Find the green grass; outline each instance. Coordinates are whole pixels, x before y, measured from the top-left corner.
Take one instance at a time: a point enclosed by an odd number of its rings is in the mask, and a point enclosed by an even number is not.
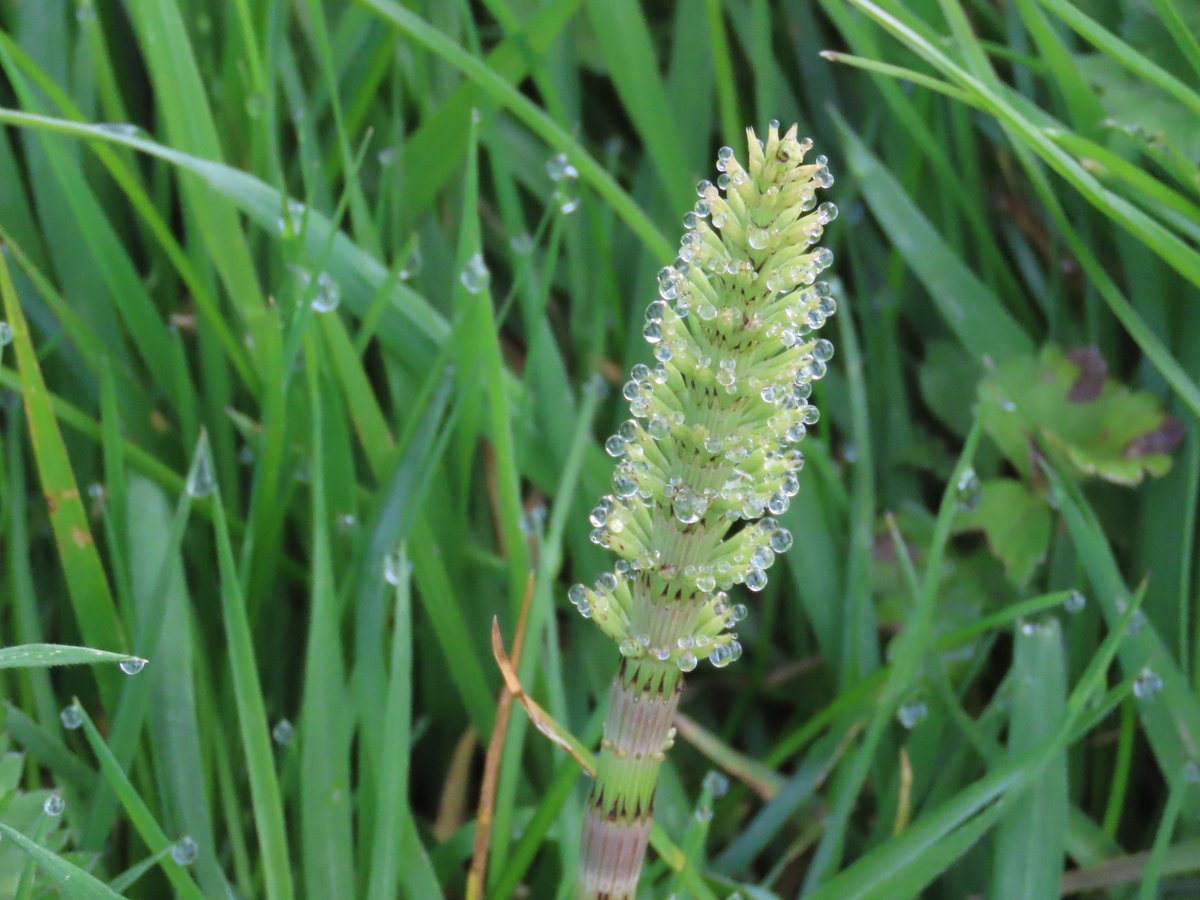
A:
[[[783,521],[797,539],[742,627],[743,661],[692,677],[681,708],[688,718],[661,777],[644,897],[1055,896],[1059,888],[1122,897],[1194,893],[1200,761],[1200,574],[1195,563],[1200,469],[1200,18],[1183,1],[777,0],[395,2],[0,1],[0,299],[13,341],[0,350],[0,554],[0,894],[90,896],[461,897],[480,819],[480,771],[496,726],[501,677],[489,644],[493,617],[508,647],[527,601],[521,686],[577,742],[595,747],[616,651],[565,603],[565,587],[606,565],[588,539],[587,513],[612,471],[600,441],[620,423],[622,373],[646,358],[639,317],[718,147],[772,118],[799,122],[834,168],[835,358],[820,392],[800,493]],[[483,821],[491,827],[484,896],[570,896],[586,778],[514,702]],[[560,152],[579,170],[580,207],[563,216],[544,164]],[[480,252],[491,277],[477,292],[461,276]],[[196,455],[206,453],[217,490],[194,490]],[[59,713],[78,697],[82,728],[66,729]],[[67,802],[60,819],[41,812],[51,789]],[[151,660],[136,676],[116,665],[131,655]],[[176,861],[184,835],[196,842],[191,864]]]

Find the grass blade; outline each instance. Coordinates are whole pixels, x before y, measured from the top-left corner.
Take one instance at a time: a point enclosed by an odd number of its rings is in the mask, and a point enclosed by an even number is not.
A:
[[[310,335],[307,347],[307,382],[312,431],[312,546],[311,605],[301,725],[301,803],[302,843],[305,892],[314,896],[336,897],[353,895],[353,858],[350,812],[351,788],[349,766],[350,738],[338,611],[331,557],[326,487],[325,413],[319,380],[321,367],[315,336]]]
[[[839,121],[841,135],[846,145],[848,166],[861,183],[868,204],[890,240],[928,289],[947,326],[980,365],[988,359],[997,361],[1032,352],[1033,343],[992,291],[967,269],[932,227],[895,179],[844,122]]]
[[[84,733],[100,764],[100,772],[116,793],[134,826],[151,851],[155,853],[170,849],[173,843],[165,834],[143,799],[138,793],[104,741],[89,715],[76,704],[76,708],[81,716]],[[192,879],[186,868],[180,865],[169,853],[161,859],[162,866],[178,896],[195,900],[203,900],[204,895]]]
[[[280,791],[271,750],[270,728],[266,715],[249,622],[235,562],[226,518],[219,491],[213,495],[213,531],[217,548],[223,622],[246,769],[248,773],[255,826],[258,834],[266,885],[266,896],[271,900],[291,900],[294,894]]]
[[[407,33],[437,55],[445,59],[482,87],[495,101],[507,109],[553,149],[565,154],[578,170],[580,177],[607,201],[656,258],[669,258],[674,251],[667,239],[608,173],[547,115],[482,61],[472,56],[420,17],[391,0],[357,0],[362,4]]]
[[[33,860],[59,884],[65,893],[75,900],[121,900],[119,895],[89,873],[38,844],[8,824],[0,821],[0,835],[10,841]]]
[[[50,518],[78,625],[86,643],[97,647],[118,648],[126,644],[106,575],[95,546],[72,467],[49,398],[27,324],[5,258],[0,254],[0,291],[16,354],[25,408],[43,490],[49,508]]]
[[[1104,188],[1080,163],[1053,144],[1036,122],[1031,122],[998,87],[986,85],[953,61],[932,42],[908,24],[870,0],[849,0],[931,64],[942,71],[961,87],[971,92],[990,113],[1012,128],[1027,146],[1079,192],[1085,199],[1117,225],[1152,250],[1193,285],[1200,286],[1200,253],[1133,205]]]
[[[884,729],[905,693],[913,684],[919,672],[922,658],[932,640],[932,626],[938,582],[957,502],[957,483],[960,473],[971,465],[982,433],[980,423],[976,420],[942,497],[917,609],[906,624],[903,646],[896,653],[881,696],[870,719],[862,745],[852,759],[850,772],[840,782],[827,823],[827,828],[806,876],[805,893],[813,891],[840,863],[851,812],[883,735]]]
[[[0,669],[15,668],[26,668],[117,663],[132,661],[136,663],[145,661],[131,655],[82,647],[51,644],[29,644],[10,647],[0,648]]]
[[[1062,870],[1068,805],[1067,786],[1067,755],[1063,749],[1050,756],[1032,787],[1013,800],[1000,821],[993,860],[992,895],[999,897],[1051,896],[1056,892]],[[1047,618],[1041,625],[1025,624],[1016,628],[1013,666],[1014,684],[1013,706],[1008,739],[1008,752],[1011,758],[1035,747],[1054,733],[1065,711],[1066,675],[1061,630],[1057,618]]]

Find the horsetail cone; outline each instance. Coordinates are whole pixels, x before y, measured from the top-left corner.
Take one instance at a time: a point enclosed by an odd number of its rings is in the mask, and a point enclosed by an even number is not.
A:
[[[729,146],[718,151],[718,182],[700,181],[696,206],[686,214],[678,259],[658,275],[659,297],[647,307],[644,335],[659,365],[636,365],[624,390],[632,415],[605,444],[617,461],[612,492],[591,512],[592,540],[619,556],[613,570],[602,574],[591,588],[578,583],[568,592],[571,602],[616,642],[621,654],[583,829],[578,895],[589,899],[634,897],[651,825],[657,772],[674,738],[673,720],[685,674],[706,659],[721,669],[743,653],[734,628],[747,612],[726,593],[739,584],[760,592],[776,555],[790,548],[792,536],[776,522],[798,490],[804,456],[794,446],[819,416],[809,401],[813,382],[823,376],[834,348],[815,334],[836,308],[829,287],[816,279],[833,261],[830,250],[814,247],[837,208],[817,201],[816,191],[834,183],[823,156],[804,162],[813,142],[797,139],[795,125],[782,135],[772,121],[765,143],[748,130],[748,164],[743,166]]]

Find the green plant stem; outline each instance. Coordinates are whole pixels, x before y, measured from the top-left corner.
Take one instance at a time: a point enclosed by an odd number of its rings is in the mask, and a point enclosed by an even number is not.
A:
[[[653,818],[653,802],[658,773],[674,734],[672,724],[684,682],[676,664],[643,658],[622,660],[610,692],[610,704],[595,778],[585,813],[577,891],[579,898],[634,898]]]

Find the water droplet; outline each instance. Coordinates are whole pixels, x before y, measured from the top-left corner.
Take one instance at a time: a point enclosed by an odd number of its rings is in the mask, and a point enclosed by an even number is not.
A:
[[[1078,590],[1073,590],[1064,601],[1063,606],[1066,612],[1073,614],[1081,612],[1086,607],[1086,596]]]
[[[968,511],[974,509],[978,504],[982,495],[982,485],[973,468],[968,467],[962,471],[955,486],[956,503],[960,511]]]
[[[338,532],[344,535],[349,533],[353,530],[356,523],[356,519],[354,515],[350,513],[342,513],[337,516],[336,521]]]
[[[64,728],[71,730],[75,730],[81,727],[84,721],[83,710],[76,704],[71,704],[63,709],[60,713],[60,719]]]
[[[719,799],[727,794],[729,789],[729,779],[723,774],[715,770],[711,770],[704,776],[703,785],[713,799]]]
[[[626,441],[622,436],[614,434],[607,439],[605,443],[605,449],[608,454],[615,458],[624,455],[626,448]]]
[[[580,200],[578,190],[578,170],[568,159],[565,153],[559,153],[546,162],[546,172],[555,184],[554,193],[554,202],[564,215],[568,215],[578,208]]]
[[[13,333],[11,325],[5,321],[0,321],[0,347],[6,346],[10,344],[13,337]]]
[[[587,590],[585,585],[576,583],[568,591],[568,598],[572,605],[577,607],[587,602]]]
[[[703,495],[686,488],[677,491],[672,501],[673,511],[676,519],[683,524],[692,524],[700,520],[707,513],[708,502]]]
[[[751,565],[756,568],[765,569],[770,568],[773,564],[775,560],[775,552],[769,545],[760,545],[755,550],[751,558]]]
[[[394,551],[386,556],[384,562],[384,579],[391,585],[398,586],[404,578],[411,573],[412,564],[407,560],[403,548],[397,547]]]
[[[694,815],[697,821],[702,822],[707,822],[711,821],[713,814],[712,807],[705,805],[700,805],[695,811]]]
[[[731,644],[734,642],[730,641],[725,643],[715,644],[712,649],[709,658],[712,665],[717,668],[724,668],[734,661],[734,655]]]
[[[1163,681],[1160,675],[1145,666],[1135,679],[1133,685],[1133,693],[1139,700],[1150,700],[1157,696],[1163,690]]]
[[[815,342],[812,353],[815,359],[822,362],[828,362],[834,355],[834,347],[832,343],[824,338]]]
[[[119,667],[126,675],[135,675],[142,671],[148,660],[142,658],[132,657],[119,662]]]
[[[461,275],[461,283],[471,294],[478,294],[487,288],[490,282],[491,274],[485,263],[481,254],[476,253],[468,261]]]
[[[533,236],[526,232],[522,232],[510,237],[510,247],[514,254],[521,256],[526,256],[532,253],[535,247],[535,242]]]
[[[548,511],[544,503],[536,503],[524,511],[519,521],[519,527],[526,536],[538,536],[543,533]]]
[[[818,206],[817,211],[818,221],[823,225],[828,223],[836,219],[838,212],[836,205],[831,202],[824,202]]]
[[[554,201],[560,212],[564,215],[570,215],[579,208],[581,201],[581,196],[577,179],[571,178],[564,178],[556,183],[554,191]]]
[[[770,235],[767,229],[758,227],[751,227],[747,232],[747,241],[750,247],[757,250],[762,250],[768,246]]]
[[[613,485],[615,493],[619,496],[625,498],[631,497],[638,492],[639,486],[637,480],[626,473],[618,471],[614,474]]]
[[[326,272],[321,272],[317,278],[317,289],[310,303],[312,309],[320,314],[336,310],[340,303],[341,295],[341,286]]]
[[[197,855],[198,849],[197,845],[193,838],[185,835],[176,842],[170,849],[170,856],[175,863],[181,866],[190,866],[195,860]]]
[[[266,109],[267,103],[266,98],[260,95],[251,95],[246,98],[245,103],[245,107],[248,117],[256,120],[261,118]]]
[[[388,147],[381,150],[376,154],[379,163],[381,167],[386,169],[395,163],[398,155],[395,148]]]
[[[399,279],[403,281],[408,281],[414,278],[421,270],[423,266],[423,256],[418,245],[414,244],[407,258],[403,267],[398,274]]]
[[[141,130],[138,125],[131,123],[100,123],[95,125],[96,129],[111,135],[128,138],[138,136]]]
[[[904,702],[900,707],[897,714],[897,719],[904,728],[911,730],[927,718],[928,710],[924,701],[918,697]]]
[[[305,205],[298,200],[288,199],[286,206],[286,213],[277,219],[277,226],[280,233],[286,240],[296,237],[301,233],[306,209]]]
[[[1143,629],[1146,620],[1144,612],[1139,608],[1134,611],[1126,628],[1126,636],[1130,637],[1134,637]]]
[[[745,577],[745,584],[748,589],[755,592],[763,590],[768,582],[768,577],[763,569],[755,568],[751,568],[747,573]]]
[[[203,498],[209,496],[215,492],[217,485],[210,448],[206,432],[202,431],[196,447],[192,462],[185,484],[185,488],[189,496],[196,498]]]
[[[784,528],[778,528],[771,534],[770,541],[771,548],[778,553],[786,552],[793,544],[794,539],[790,531]]]
[[[50,794],[43,803],[43,810],[46,815],[53,817],[61,816],[65,809],[66,803],[62,796],[56,792]]]
[[[578,178],[578,172],[574,165],[570,163],[569,159],[565,153],[559,153],[549,159],[546,163],[546,170],[551,180],[557,182],[565,178]]]
[[[680,670],[684,672],[690,672],[694,670],[698,663],[696,655],[692,651],[688,651],[681,654],[677,659],[677,665]]]
[[[284,746],[290,744],[294,737],[294,727],[288,719],[282,717],[274,726],[271,733],[274,741],[277,745]]]

